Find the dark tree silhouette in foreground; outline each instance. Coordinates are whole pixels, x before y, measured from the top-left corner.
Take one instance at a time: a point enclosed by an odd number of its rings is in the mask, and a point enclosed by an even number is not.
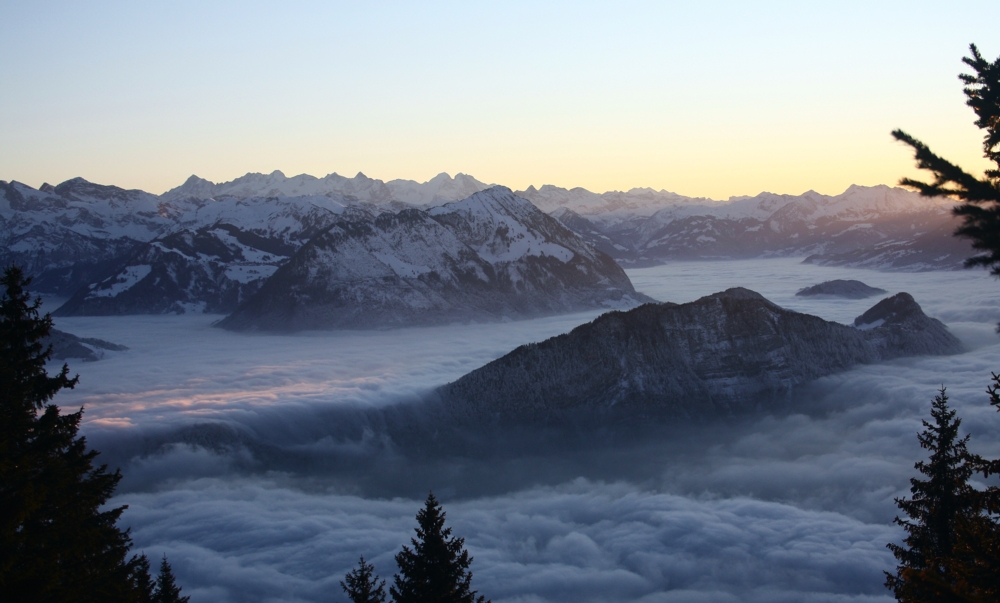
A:
[[[895,574],[887,574],[886,586],[893,590],[897,600],[907,602],[945,602],[982,603],[1000,601],[1000,489],[994,486],[981,490],[973,489],[968,480],[977,472],[987,477],[1000,471],[1000,461],[984,459],[967,451],[968,435],[962,438],[957,437],[961,421],[947,404],[948,399],[943,388],[932,404],[932,422],[923,421],[924,429],[918,436],[921,446],[931,452],[928,461],[920,461],[914,466],[927,479],[911,478],[911,499],[896,499],[896,503],[908,518],[894,520],[907,531],[902,545],[888,544],[899,562]],[[1000,378],[994,373],[993,384],[988,390],[992,404],[1000,410]]]
[[[911,478],[911,498],[894,500],[909,519],[894,518],[906,533],[903,545],[887,544],[899,562],[895,575],[887,573],[886,587],[891,588],[899,601],[944,601],[943,595],[956,582],[955,559],[961,553],[956,543],[959,524],[977,514],[975,492],[968,482],[974,473],[976,458],[967,451],[968,436],[959,439],[958,432],[961,421],[948,405],[948,398],[943,387],[932,403],[931,422],[923,421],[924,429],[918,436],[921,447],[930,452],[929,461],[918,461],[914,467],[927,479]]]
[[[92,465],[97,453],[86,449],[85,439],[76,437],[83,410],[62,416],[51,400],[60,389],[74,387],[78,378],[69,378],[67,365],[51,378],[44,369],[52,351],[40,343],[53,326],[50,316],[39,317],[40,300],[31,301],[24,287],[30,282],[17,267],[8,267],[0,281],[5,291],[0,301],[0,546],[0,588],[7,601],[123,601],[131,598],[131,569],[126,559],[131,543],[129,536],[115,525],[125,506],[102,510],[122,476]]]
[[[133,567],[133,579],[134,599],[136,603],[154,603],[155,583],[150,575],[150,564],[148,558],[144,553],[134,558],[132,563]]]
[[[907,533],[903,545],[889,544],[899,563],[895,574],[887,574],[886,584],[900,601],[986,603],[1000,600],[1000,489],[991,486],[982,491],[972,488],[968,481],[976,472],[988,478],[1000,473],[1000,460],[987,460],[967,452],[968,436],[958,439],[959,420],[948,406],[944,388],[932,405],[933,424],[924,421],[924,431],[919,435],[920,445],[931,452],[929,462],[920,462],[915,466],[927,479],[911,479],[912,498],[895,500],[908,519],[895,518]],[[926,145],[899,129],[892,136],[914,148],[918,167],[930,171],[935,177],[930,184],[904,177],[900,184],[915,188],[924,196],[947,196],[962,202],[952,211],[964,220],[954,234],[971,239],[973,248],[982,253],[966,260],[966,267],[983,266],[1000,278],[1000,58],[991,63],[984,59],[974,43],[963,61],[975,74],[960,74],[967,102],[977,115],[976,125],[984,130],[983,155],[996,165],[978,178],[931,152]],[[987,390],[992,404],[1000,411],[1000,377],[993,373],[993,383]]]
[[[1000,601],[1000,488],[991,485],[981,492],[975,492],[977,512],[959,523],[956,544],[960,554],[956,556],[959,562],[956,571],[959,585],[957,590],[967,594],[965,601]],[[1000,459],[989,460],[976,456],[974,462],[976,470],[987,478],[1000,473]],[[1000,413],[1000,375],[991,372],[992,382],[986,391],[990,398],[990,403]]]
[[[390,589],[394,603],[488,603],[483,596],[476,597],[476,591],[471,590],[472,573],[469,569],[472,559],[464,548],[464,539],[451,536],[451,528],[444,528],[445,514],[434,495],[430,493],[423,508],[417,514],[418,525],[416,529],[417,537],[410,540],[413,548],[405,547],[395,558],[400,570],[394,577],[394,584]]]
[[[924,196],[947,196],[964,202],[955,207],[954,213],[964,220],[954,234],[971,239],[973,248],[983,253],[966,260],[966,267],[983,266],[989,268],[992,275],[1000,277],[1000,58],[991,63],[983,58],[974,43],[970,47],[970,57],[963,58],[963,62],[973,69],[974,74],[962,74],[958,76],[965,85],[964,91],[968,104],[977,115],[976,125],[985,131],[983,145],[984,156],[995,164],[996,168],[988,169],[981,179],[966,172],[961,168],[935,154],[923,143],[901,130],[895,130],[891,135],[914,148],[918,167],[931,172],[935,179],[930,183],[904,178],[899,184],[915,188]]]
[[[55,376],[48,376],[45,366],[51,355],[51,347],[42,343],[53,327],[50,315],[40,316],[40,299],[32,300],[26,289],[30,282],[18,267],[6,267],[0,280],[3,293],[0,299],[0,591],[4,602],[112,602],[147,603],[153,594],[148,561],[144,555],[126,559],[132,543],[127,531],[120,531],[115,524],[126,507],[104,508],[121,478],[120,472],[108,473],[106,466],[93,467],[97,451],[87,450],[85,438],[76,437],[83,411],[64,415],[51,401],[62,388],[74,388],[78,377],[70,378],[66,364]]]
[[[180,597],[181,588],[177,586],[172,571],[170,564],[168,563],[166,555],[164,555],[161,562],[159,574],[156,581],[156,587],[153,599],[153,603],[188,603],[189,597]]]
[[[379,576],[375,575],[373,566],[365,562],[364,557],[360,556],[358,567],[348,573],[340,584],[352,603],[384,603],[386,597],[385,588],[385,580],[380,580]]]

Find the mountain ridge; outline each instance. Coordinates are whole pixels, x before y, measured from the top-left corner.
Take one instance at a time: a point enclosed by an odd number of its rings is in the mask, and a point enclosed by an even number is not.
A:
[[[493,187],[460,201],[426,211],[415,209],[377,216],[373,221],[338,222],[313,239],[263,285],[259,293],[218,324],[223,328],[238,330],[291,330],[337,328],[369,328],[475,320],[512,319],[612,305],[633,305],[647,298],[636,292],[622,269],[609,257],[586,244],[558,222],[504,187]]]
[[[522,346],[436,390],[455,415],[474,421],[561,420],[567,413],[644,414],[671,416],[727,416],[779,404],[793,388],[820,377],[863,365],[909,355],[958,353],[964,348],[941,322],[926,316],[912,297],[903,292],[881,301],[859,318],[859,328],[831,322],[818,317],[781,308],[754,291],[735,287],[685,304],[645,304],[629,311],[610,312],[565,334]]]
[[[816,264],[899,270],[957,269],[974,253],[967,241],[950,236],[956,224],[946,201],[921,198],[917,194],[888,186],[868,187],[853,185],[836,197],[810,192],[800,196],[765,193],[717,202],[642,188],[596,194],[581,188],[567,189],[547,185],[525,191],[583,202],[552,202],[550,214],[582,239],[625,266],[648,266],[671,260],[744,258],[799,255]],[[360,173],[351,179],[333,173],[321,178],[304,175],[289,177],[277,171],[267,174],[251,173],[219,186],[195,175],[162,196],[93,183],[77,178],[35,189],[16,181],[0,183],[0,262],[24,265],[37,290],[68,297],[123,270],[132,255],[143,252],[151,241],[185,230],[192,236],[217,223],[258,231],[274,229],[258,222],[269,220],[269,205],[345,207],[371,216],[413,207],[433,208],[471,196],[487,185],[470,176],[440,174],[424,183],[405,180],[380,181]],[[550,207],[537,197],[532,204]]]

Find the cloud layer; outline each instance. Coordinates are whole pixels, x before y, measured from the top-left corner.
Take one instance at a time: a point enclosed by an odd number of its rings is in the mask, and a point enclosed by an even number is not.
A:
[[[464,538],[474,558],[474,586],[497,601],[858,601],[884,599],[881,569],[891,566],[892,556],[883,546],[895,533],[886,525],[865,523],[834,513],[803,510],[793,506],[748,498],[700,499],[581,479],[555,487],[536,487],[506,496],[446,503],[449,525]],[[412,535],[419,500],[374,500],[334,494],[292,491],[268,480],[247,481],[199,480],[164,493],[128,496],[136,543],[151,553],[167,552],[195,599],[226,601],[308,601],[337,599],[338,582],[363,553],[391,583],[394,555]]]
[[[545,434],[526,432],[455,455],[402,448],[382,438],[367,409],[393,408],[524,343],[557,334],[594,317],[595,312],[507,324],[462,325],[393,331],[317,333],[288,336],[247,336],[209,328],[211,316],[58,319],[59,329],[128,345],[132,350],[72,369],[81,372],[81,386],[56,398],[64,409],[86,404],[84,432],[106,460],[122,465],[126,478],[116,502],[131,505],[124,517],[139,547],[154,557],[166,551],[192,601],[339,601],[339,580],[362,553],[391,581],[394,553],[410,538],[422,497],[432,487],[443,501],[451,524],[476,557],[474,586],[495,601],[889,601],[881,573],[895,565],[884,544],[895,537],[893,497],[906,494],[914,462],[923,456],[915,438],[936,389],[945,384],[978,453],[1000,457],[1000,417],[985,401],[990,371],[1000,369],[1000,341],[992,331],[1000,316],[997,284],[982,272],[886,273],[806,266],[785,259],[747,262],[684,263],[629,272],[638,289],[658,299],[682,302],[732,286],[753,288],[780,305],[847,323],[878,300],[796,299],[799,288],[836,278],[855,278],[891,292],[911,292],[927,314],[944,320],[970,350],[947,358],[912,358],[825,378],[798,392],[784,414],[705,425],[667,425],[612,438],[545,441]]]

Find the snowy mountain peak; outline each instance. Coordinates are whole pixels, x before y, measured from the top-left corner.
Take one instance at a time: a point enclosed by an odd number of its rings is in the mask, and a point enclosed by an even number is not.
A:
[[[183,187],[188,187],[200,185],[212,185],[213,183],[196,175],[193,174],[184,182]]]
[[[228,182],[216,183],[192,176],[183,184],[163,194],[162,199],[170,201],[188,199],[207,199],[225,196],[241,198],[265,197],[331,196],[380,205],[399,203],[416,206],[431,206],[464,198],[488,186],[469,176],[460,173],[454,179],[444,172],[423,183],[410,180],[394,180],[387,183],[367,176],[360,170],[354,178],[345,177],[333,172],[321,178],[305,174],[288,177],[278,169],[268,174],[252,172]]]
[[[182,185],[167,192],[164,197],[176,199],[186,198],[203,199],[211,198],[214,190],[215,184],[208,180],[192,174]]]
[[[589,261],[598,261],[596,250],[583,242],[554,218],[544,213],[527,200],[503,186],[494,186],[462,200],[431,209],[428,213],[440,222],[449,226],[465,244],[474,249],[481,258],[493,264],[518,261],[530,257],[545,258],[566,265],[579,258],[585,258]]]
[[[623,270],[609,257],[593,249],[567,229],[504,186],[479,191],[465,199],[428,210],[413,208],[382,214],[370,220],[341,221],[311,239],[261,287],[260,292],[220,323],[224,328],[278,330],[381,327],[423,323],[509,319],[586,307],[628,307],[646,299],[635,292]]]
[[[508,188],[504,186],[497,185],[473,194],[462,200],[448,203],[430,210],[432,215],[439,215],[456,211],[468,211],[475,212],[488,211],[492,213],[499,211],[508,211],[514,208],[523,208],[530,207],[538,211],[529,201],[516,195]]]

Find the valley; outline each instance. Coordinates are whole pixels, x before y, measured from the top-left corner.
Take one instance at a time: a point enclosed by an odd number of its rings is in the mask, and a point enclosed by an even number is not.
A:
[[[667,588],[720,600],[887,600],[880,570],[892,563],[883,543],[895,537],[893,497],[903,493],[918,451],[915,435],[935,390],[944,382],[978,452],[998,457],[997,417],[982,392],[1000,357],[994,326],[1000,317],[994,282],[980,271],[885,272],[804,265],[798,257],[761,261],[678,262],[626,272],[638,291],[658,300],[686,303],[736,285],[756,291],[781,307],[849,325],[878,300],[795,296],[800,289],[833,279],[857,279],[893,294],[904,290],[962,341],[967,351],[953,356],[903,358],[824,377],[797,390],[786,411],[717,422],[679,423],[585,437],[528,430],[500,436],[478,449],[463,442],[457,454],[439,446],[424,450],[395,446],[364,420],[367,410],[419,403],[420,397],[523,344],[566,332],[597,317],[599,310],[506,323],[458,324],[377,331],[312,331],[295,334],[250,335],[211,328],[218,315],[60,317],[55,326],[81,337],[95,337],[130,347],[96,362],[72,365],[82,384],[60,395],[62,407],[86,406],[84,432],[106,461],[121,465],[126,477],[116,501],[131,505],[123,517],[138,545],[164,548],[190,592],[219,601],[262,600],[292,591],[300,600],[319,600],[356,559],[351,546],[368,551],[377,567],[391,567],[391,556],[409,528],[413,506],[433,487],[475,556],[476,581],[498,601],[634,600]],[[764,559],[795,559],[796,572],[776,575]],[[270,533],[275,521],[287,527],[279,543]],[[740,573],[719,579],[724,567],[740,567]],[[738,548],[721,547],[720,535]]]

